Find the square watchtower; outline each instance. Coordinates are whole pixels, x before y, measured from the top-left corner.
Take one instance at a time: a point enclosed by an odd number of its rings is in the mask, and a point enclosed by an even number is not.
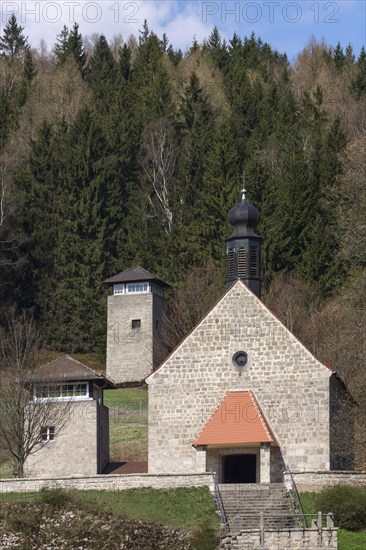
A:
[[[108,299],[107,355],[107,374],[118,384],[141,381],[158,365],[161,346],[162,326],[166,303],[163,292],[171,285],[141,267],[138,266],[122,272],[104,281],[113,287],[113,293]]]

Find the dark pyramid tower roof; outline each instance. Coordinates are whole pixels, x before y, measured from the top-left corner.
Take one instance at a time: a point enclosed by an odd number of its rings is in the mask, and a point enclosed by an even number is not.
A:
[[[163,280],[152,273],[143,268],[136,266],[109,278],[104,281],[105,284],[113,284],[135,282],[147,281],[152,282],[157,285],[167,288],[172,287],[169,283]]]

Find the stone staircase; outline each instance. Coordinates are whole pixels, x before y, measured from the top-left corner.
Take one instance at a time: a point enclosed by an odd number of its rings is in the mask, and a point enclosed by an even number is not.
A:
[[[219,488],[223,505],[228,523],[230,531],[237,531],[260,528],[260,513],[263,512],[264,529],[273,530],[277,530],[288,529],[296,526],[296,519],[287,493],[284,484],[280,483],[266,484],[220,484]]]

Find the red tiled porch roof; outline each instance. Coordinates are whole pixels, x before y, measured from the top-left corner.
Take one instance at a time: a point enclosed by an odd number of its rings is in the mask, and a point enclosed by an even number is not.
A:
[[[206,424],[202,431],[193,443],[194,446],[201,445],[214,445],[256,443],[270,443],[276,446],[279,446],[278,442],[262,412],[253,393],[249,390],[243,391],[233,391],[228,393]]]

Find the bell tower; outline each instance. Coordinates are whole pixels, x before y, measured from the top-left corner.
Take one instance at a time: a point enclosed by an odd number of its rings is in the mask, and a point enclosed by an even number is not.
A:
[[[252,205],[247,202],[245,195],[246,191],[243,188],[241,201],[228,212],[228,220],[233,228],[232,234],[226,240],[227,273],[226,286],[229,287],[239,278],[260,298],[261,294],[261,281],[260,266],[261,242],[262,238],[256,234],[255,229],[259,221],[260,215],[258,210]]]
[[[107,328],[107,344],[106,373],[117,384],[140,382],[157,367],[161,359],[162,349],[162,326],[166,304],[163,291],[171,285],[139,266],[120,273],[104,281],[113,288],[113,294],[108,297]]]

